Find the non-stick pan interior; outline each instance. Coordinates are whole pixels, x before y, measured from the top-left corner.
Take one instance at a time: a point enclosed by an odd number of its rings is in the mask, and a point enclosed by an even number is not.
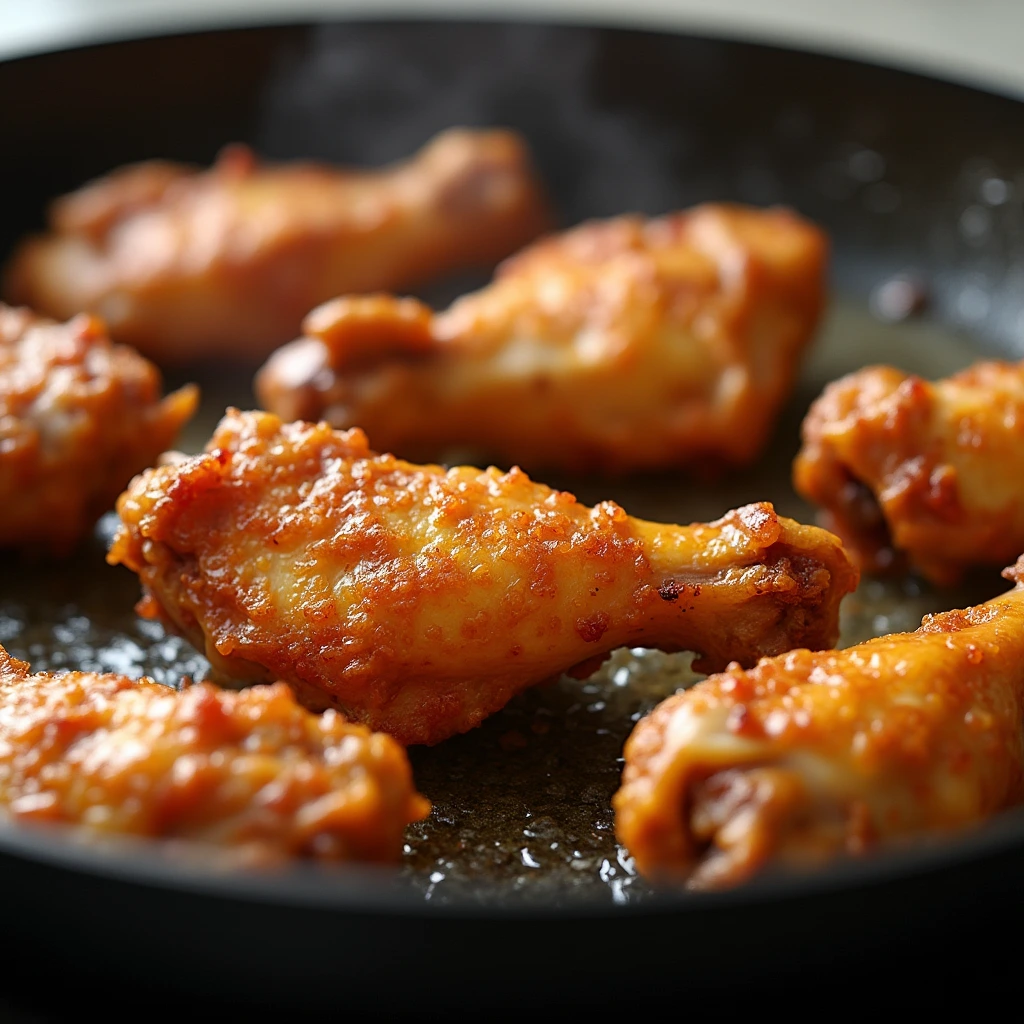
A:
[[[828,379],[870,361],[891,360],[923,374],[942,375],[983,353],[1024,353],[1024,141],[1017,102],[882,68],[778,49],[665,34],[534,25],[394,22],[229,31],[116,44],[0,64],[0,255],[41,222],[48,199],[121,163],[154,156],[208,162],[224,142],[242,140],[270,159],[299,157],[370,166],[405,156],[436,132],[453,124],[510,126],[527,137],[564,224],[634,210],[657,213],[709,199],[788,204],[823,225],[833,241],[833,310],[769,453],[752,473],[711,485],[674,476],[627,481],[553,480],[588,501],[611,497],[639,516],[687,521],[714,516],[746,500],[771,499],[787,514],[813,515],[792,493],[787,477],[802,412]],[[790,938],[818,921],[862,911],[858,935],[882,928],[870,908],[901,905],[907,925],[922,924],[934,849],[915,867],[882,858],[824,887],[792,878],[715,905],[650,891],[612,837],[609,798],[617,784],[621,744],[635,718],[690,678],[685,658],[622,651],[589,683],[568,680],[527,694],[474,733],[413,757],[418,783],[436,803],[431,821],[412,830],[398,898],[392,880],[360,879],[358,917],[368,949],[388,941],[383,921],[410,914],[422,929],[462,912],[509,924],[504,951],[531,919],[555,909],[606,924],[605,951],[614,929],[635,944],[642,920],[660,940],[689,921],[724,940],[730,921],[753,937],[774,934],[783,892]],[[38,668],[83,667],[148,672],[170,682],[204,667],[189,647],[134,619],[135,579],[102,565],[101,538],[66,566],[0,567],[0,641]],[[934,592],[918,581],[866,584],[847,604],[844,641],[915,626],[923,612],[986,598],[1004,588],[996,574],[983,574],[952,595]],[[986,840],[942,861],[949,906],[969,907],[981,857],[993,866],[985,882],[1021,896],[1010,853],[1024,846],[1024,818],[1009,815]],[[205,389],[203,415],[185,445],[198,447],[226,404],[250,405],[251,367],[194,368]],[[283,923],[292,893],[297,914],[309,915],[308,879],[299,871],[265,879],[275,909],[255,909],[253,892],[232,895],[235,919]],[[4,870],[30,872],[35,886],[55,884],[80,925],[96,912],[99,889],[78,904],[72,857],[57,868],[26,867],[32,849],[10,844]],[[912,279],[921,299],[911,321],[887,324],[883,286],[896,274]],[[341,884],[310,926],[306,947],[337,924],[347,887]],[[208,887],[177,900],[152,898],[146,922],[214,899]],[[438,304],[479,281],[463,277],[423,293]],[[245,946],[247,930],[239,927],[220,939]],[[327,960],[305,959],[311,973],[327,971]],[[287,971],[301,970],[295,945]],[[638,954],[615,947],[631,964]]]

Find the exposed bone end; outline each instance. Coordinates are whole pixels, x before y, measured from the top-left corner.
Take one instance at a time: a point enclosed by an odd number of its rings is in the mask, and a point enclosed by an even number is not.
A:
[[[428,307],[414,299],[398,299],[385,295],[336,297],[309,313],[303,324],[304,336],[278,349],[256,375],[254,387],[261,404],[286,420],[317,420],[323,415],[329,394],[335,390],[346,372],[365,372],[394,360],[425,357],[434,350],[433,313]]]
[[[1024,585],[1024,553],[1017,560],[1014,565],[1003,569],[1001,575],[1006,579],[1015,583],[1018,590]]]
[[[303,321],[305,335],[321,340],[328,349],[332,368],[339,370],[385,361],[402,356],[416,356],[428,354],[434,346],[432,327],[433,314],[429,307],[414,299],[379,295],[347,296],[331,300],[314,309]]]

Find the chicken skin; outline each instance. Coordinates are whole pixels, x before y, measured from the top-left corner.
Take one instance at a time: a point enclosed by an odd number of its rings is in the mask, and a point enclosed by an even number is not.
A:
[[[584,507],[571,495],[534,483],[522,472],[414,465],[371,451],[362,431],[334,432],[327,424],[283,423],[271,414],[230,411],[202,454],[153,469],[137,477],[117,504],[122,523],[107,559],[138,572],[147,595],[139,609],[189,638],[208,656],[219,680],[285,680],[309,707],[331,706],[406,743],[433,743],[473,727],[518,692],[567,670],[588,675],[611,649],[629,644],[700,652],[699,666],[710,670],[799,646],[826,647],[836,640],[839,602],[858,577],[836,537],[777,516],[769,504],[746,506],[711,524],[677,528],[633,519],[612,502]]]
[[[809,411],[803,427],[803,446],[794,466],[795,488],[823,508],[826,525],[841,535],[865,570],[877,572],[909,563],[937,584],[953,584],[973,565],[1004,565],[1024,548],[1024,363],[984,362],[934,384],[887,366],[865,368],[830,385]]]
[[[299,706],[282,682],[230,693],[205,682],[176,691],[150,680],[79,672],[34,674],[0,647],[0,816],[18,823],[67,824],[101,834],[118,833],[199,841],[264,861],[299,855],[327,860],[396,861],[401,855],[405,825],[426,816],[430,804],[414,790],[407,755],[391,738],[346,722],[331,710],[318,717]]]
[[[324,418],[337,427],[361,426],[383,448],[409,458],[442,458],[448,450],[525,466],[608,473],[693,465],[744,465],[762,451],[823,307],[827,242],[817,228],[787,211],[708,205],[657,219],[629,216],[588,224],[542,241],[502,264],[493,283],[435,315],[419,302],[382,295],[338,298],[313,311],[304,322],[305,336],[275,353],[256,377],[259,402],[286,420]]]
[[[111,344],[103,324],[93,317],[79,316],[64,324],[53,323],[28,311],[0,305],[0,547],[18,547],[60,555],[67,553],[109,508],[130,479],[170,445],[198,405],[197,389],[188,386],[161,400],[161,376],[154,366],[129,348]]]
[[[693,887],[723,887],[741,882],[772,862],[797,866],[926,835],[962,829],[1024,799],[1024,556],[1003,574],[1018,584],[1010,593],[976,607],[927,616],[917,632],[880,637],[845,650],[814,653],[802,649],[764,660],[747,672],[736,665],[663,702],[637,726],[626,744],[623,786],[614,798],[617,833],[643,873],[657,879],[685,879]]]
[[[157,161],[125,167],[54,203],[49,234],[27,241],[12,260],[6,280],[7,295],[53,316],[66,317],[85,310],[104,316],[115,339],[130,343],[165,366],[205,357],[264,358],[274,347],[294,337],[307,310],[340,292],[409,288],[460,268],[491,265],[537,235],[548,225],[547,209],[523,142],[511,132],[451,130],[438,136],[410,160],[378,171],[356,171],[302,163],[261,167],[244,147],[228,147],[210,171]]]

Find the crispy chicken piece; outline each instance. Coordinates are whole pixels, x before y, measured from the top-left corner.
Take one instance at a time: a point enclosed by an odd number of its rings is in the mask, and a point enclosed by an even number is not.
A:
[[[111,344],[101,321],[82,315],[62,325],[0,303],[0,547],[20,546],[64,555],[110,507],[130,479],[169,446],[196,408],[199,393],[192,385],[161,399],[161,376],[154,366],[129,348]]]
[[[5,287],[9,297],[61,318],[86,309],[104,316],[116,340],[129,342],[165,365],[216,355],[257,360],[297,334],[303,315],[316,304],[342,292],[409,288],[459,268],[490,265],[541,232],[550,221],[523,142],[509,131],[450,130],[438,136],[410,160],[379,171],[354,171],[301,163],[261,167],[245,147],[228,147],[211,171],[157,161],[125,167],[54,203],[49,234],[28,240],[12,260]]]
[[[406,753],[390,738],[344,720],[331,710],[318,717],[299,706],[283,682],[230,693],[205,682],[176,691],[150,680],[79,672],[34,674],[0,647],[0,814],[20,823],[66,823],[98,832],[196,840],[267,859],[293,855],[331,860],[394,861],[401,855],[404,826],[426,816],[430,804],[415,792]]]
[[[1024,549],[1024,364],[984,362],[934,384],[890,367],[869,367],[831,384],[813,405],[803,425],[803,447],[793,467],[796,490],[823,507],[825,523],[843,537],[864,569],[879,572],[908,562],[936,584],[952,584],[972,565],[1004,565]]]
[[[303,324],[306,336],[276,352],[256,377],[260,403],[285,419],[326,419],[337,427],[361,426],[383,448],[410,458],[441,458],[450,448],[510,464],[609,473],[694,464],[746,464],[763,448],[822,309],[827,243],[819,230],[788,211],[710,205],[653,220],[632,216],[588,224],[538,243],[503,264],[492,284],[436,315],[416,301],[380,295],[337,299],[313,311]]]
[[[418,466],[369,451],[365,434],[231,410],[201,455],[148,471],[135,479],[118,504],[122,525],[107,559],[138,572],[147,594],[139,609],[191,639],[208,657],[221,680],[284,679],[309,707],[332,706],[407,743],[433,743],[474,726],[518,692],[569,669],[586,676],[613,648],[628,644],[700,651],[698,667],[721,668],[732,658],[750,664],[763,654],[835,642],[839,601],[856,584],[856,575],[836,537],[777,516],[769,504],[746,506],[709,525],[674,527],[634,520],[610,501],[588,509],[569,495],[532,482],[523,472]]]
[[[659,879],[686,879],[693,888],[722,887],[740,883],[770,863],[801,865],[925,835],[963,829],[1024,798],[1024,556],[1003,574],[1018,584],[1010,593],[977,607],[927,616],[917,632],[881,637],[842,651],[795,651],[762,661],[748,672],[736,665],[663,702],[637,726],[627,742],[623,786],[614,798],[617,833],[644,874]]]

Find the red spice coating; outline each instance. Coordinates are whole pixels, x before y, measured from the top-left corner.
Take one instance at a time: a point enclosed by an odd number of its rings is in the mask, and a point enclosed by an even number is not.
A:
[[[328,860],[395,861],[401,854],[404,827],[427,814],[430,804],[415,792],[406,753],[392,739],[346,722],[332,710],[318,717],[297,705],[289,688],[280,682],[232,693],[206,683],[175,690],[149,680],[80,672],[35,674],[0,648],[0,812],[19,822],[71,824],[95,832],[197,840],[263,859],[300,855]]]
[[[729,514],[719,522],[679,528],[635,520],[611,501],[587,508],[571,495],[534,483],[523,472],[418,466],[370,450],[362,431],[334,432],[326,424],[284,423],[270,414],[228,412],[203,454],[138,476],[117,504],[123,524],[108,558],[137,572],[149,596],[142,606],[203,648],[221,678],[243,681],[285,679],[310,707],[333,706],[406,742],[434,742],[474,726],[524,688],[627,644],[698,650],[709,669],[802,645],[825,647],[836,639],[839,600],[855,585],[856,575],[834,536],[779,517],[767,503]],[[658,592],[668,579],[689,584],[687,601],[666,603]]]

